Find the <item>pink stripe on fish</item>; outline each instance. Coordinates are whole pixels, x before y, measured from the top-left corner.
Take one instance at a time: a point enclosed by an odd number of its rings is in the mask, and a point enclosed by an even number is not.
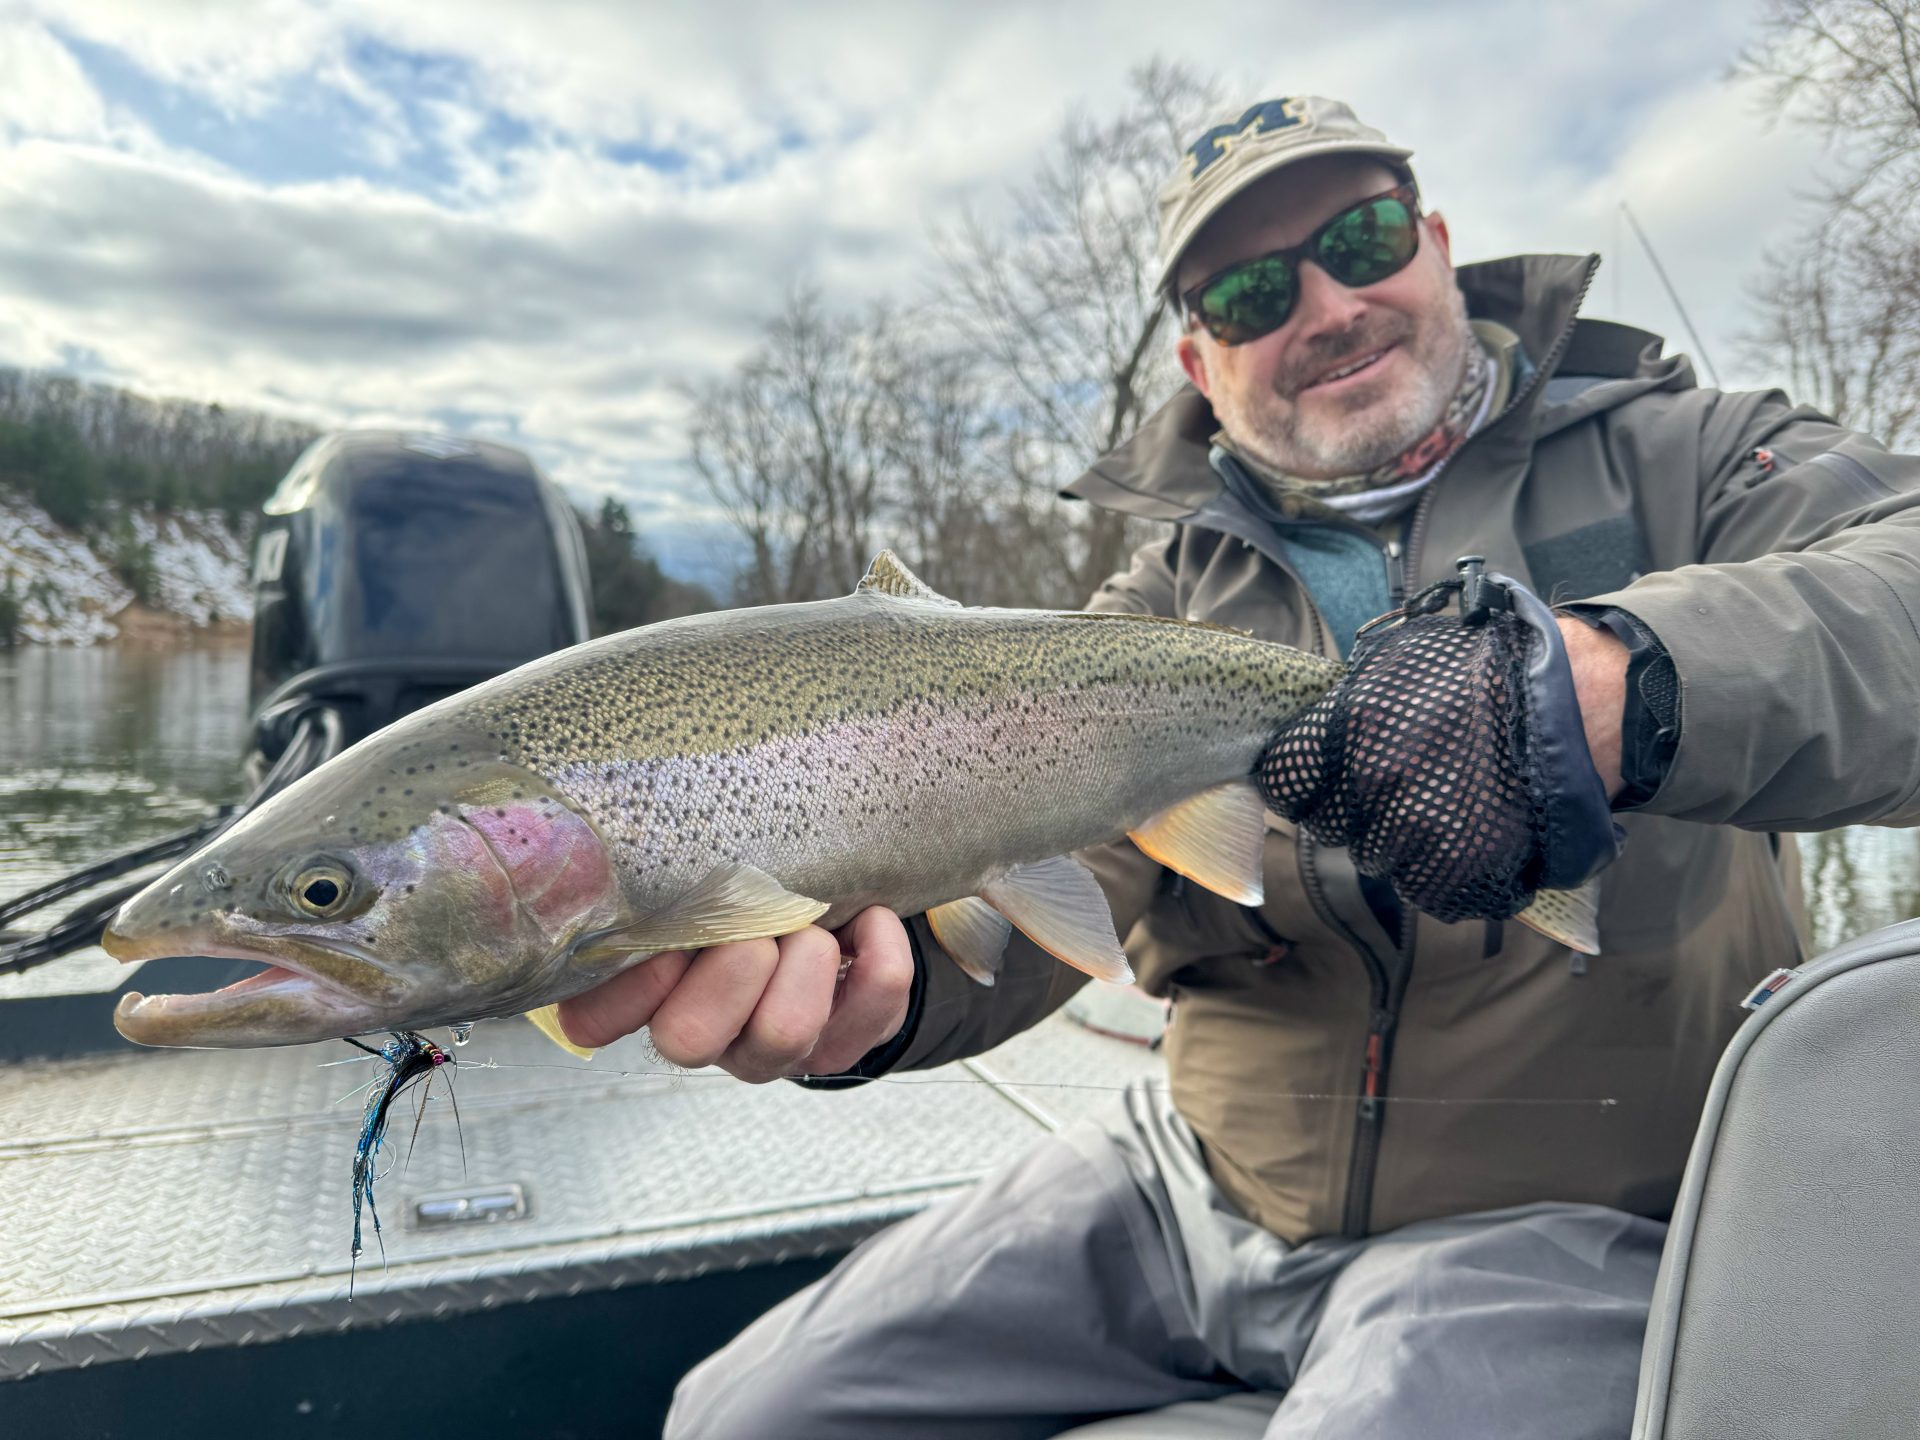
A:
[[[543,799],[461,809],[462,818],[485,837],[502,869],[508,873],[522,910],[536,920],[552,938],[570,934],[580,920],[613,895],[616,883],[608,855],[596,830],[582,817],[557,801]]]

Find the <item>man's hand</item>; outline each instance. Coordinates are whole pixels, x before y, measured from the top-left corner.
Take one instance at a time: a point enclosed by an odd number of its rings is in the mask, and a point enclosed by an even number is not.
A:
[[[1564,640],[1591,758],[1609,800],[1616,798],[1622,787],[1622,725],[1629,654],[1625,645],[1611,632],[1565,615],[1556,618]]]
[[[876,906],[863,912],[836,934],[812,926],[784,937],[716,945],[693,953],[680,951],[660,953],[560,1005],[560,1025],[576,1044],[598,1048],[646,1026],[661,1057],[687,1068],[717,1065],[749,1083],[763,1083],[792,1074],[834,1074],[848,1069],[870,1050],[894,1036],[906,1019],[914,971],[911,943],[898,916]]]
[[[1459,586],[1435,586],[1415,597],[1395,623],[1366,632],[1354,649],[1348,673],[1326,696],[1282,725],[1258,763],[1256,775],[1267,805],[1325,845],[1345,846],[1361,874],[1386,879],[1403,902],[1444,921],[1506,918],[1521,912],[1539,890],[1576,888],[1617,855],[1620,837],[1607,806],[1619,788],[1626,649],[1612,635],[1554,615],[1522,586],[1468,567]],[[1469,614],[1442,613],[1455,587]]]

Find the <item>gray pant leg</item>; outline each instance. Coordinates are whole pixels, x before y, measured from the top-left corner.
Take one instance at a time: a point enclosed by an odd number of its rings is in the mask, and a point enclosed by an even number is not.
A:
[[[1544,1440],[1624,1440],[1630,1432],[1641,1347],[1665,1226],[1598,1206],[1541,1205],[1414,1225],[1367,1241],[1335,1281],[1298,1378],[1266,1431],[1267,1440],[1319,1440],[1363,1435],[1372,1440],[1484,1440],[1508,1436]]]
[[[1160,1226],[1113,1142],[1089,1126],[1067,1136],[1049,1137],[1017,1163],[970,1190],[865,1242],[827,1278],[769,1312],[683,1380],[666,1426],[669,1440],[765,1440],[769,1437],[912,1437],[916,1440],[1050,1436],[1083,1420],[1223,1394],[1233,1389],[1188,1321]]]

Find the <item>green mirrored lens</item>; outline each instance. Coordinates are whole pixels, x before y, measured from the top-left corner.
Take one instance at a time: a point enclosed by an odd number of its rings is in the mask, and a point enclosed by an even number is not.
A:
[[[1268,256],[1234,269],[1204,288],[1199,295],[1199,316],[1217,338],[1229,344],[1270,332],[1283,324],[1293,308],[1299,287],[1293,262],[1281,256]]]
[[[1316,257],[1334,279],[1350,287],[1370,285],[1384,279],[1401,269],[1411,259],[1417,244],[1417,226],[1411,209],[1396,196],[1384,196],[1362,205],[1335,219],[1320,236]]]

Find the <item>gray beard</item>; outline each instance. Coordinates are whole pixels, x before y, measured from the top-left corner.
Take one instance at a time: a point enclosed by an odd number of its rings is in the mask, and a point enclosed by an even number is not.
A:
[[[1327,433],[1302,433],[1294,407],[1281,413],[1269,405],[1243,405],[1238,396],[1217,395],[1214,400],[1216,419],[1237,448],[1259,464],[1279,474],[1296,477],[1341,478],[1365,474],[1386,465],[1429,434],[1439,424],[1465,377],[1468,355],[1478,342],[1469,325],[1462,293],[1454,289],[1452,323],[1438,329],[1423,356],[1418,381],[1397,404],[1324,427]]]

